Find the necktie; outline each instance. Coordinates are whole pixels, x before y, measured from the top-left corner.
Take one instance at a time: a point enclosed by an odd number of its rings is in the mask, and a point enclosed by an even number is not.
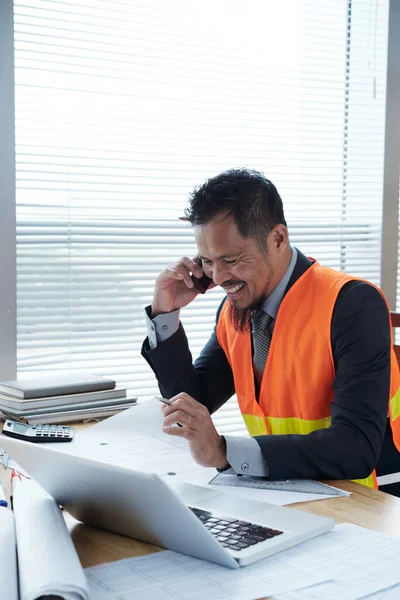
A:
[[[270,346],[272,336],[269,330],[269,326],[274,319],[263,310],[260,309],[256,313],[253,318],[253,339],[254,351],[253,360],[254,366],[261,375],[264,370]]]

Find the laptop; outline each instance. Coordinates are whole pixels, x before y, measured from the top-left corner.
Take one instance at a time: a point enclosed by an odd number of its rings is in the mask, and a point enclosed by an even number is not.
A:
[[[106,464],[51,448],[0,435],[0,446],[74,517],[81,522],[231,568],[245,566],[328,531],[335,525],[332,519],[293,509],[233,496],[203,487],[179,482],[174,485],[167,483],[157,475]]]

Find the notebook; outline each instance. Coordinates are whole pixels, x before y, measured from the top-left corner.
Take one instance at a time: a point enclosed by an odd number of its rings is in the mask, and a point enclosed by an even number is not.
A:
[[[77,375],[71,374],[64,376],[35,377],[29,378],[21,378],[17,380],[5,381],[0,381],[0,392],[15,397],[29,399],[51,396],[86,392],[111,389],[115,388],[116,383],[115,380],[107,379],[99,376],[87,374],[83,375]]]
[[[323,533],[333,528],[335,522],[331,519],[285,507],[279,507],[262,502],[227,495],[207,488],[179,482],[172,487],[155,474],[131,470],[64,453],[54,449],[0,435],[0,445],[73,516],[82,522],[231,568],[247,565]],[[240,548],[233,544],[227,543],[233,535],[239,535],[226,530],[235,530],[239,527],[245,530],[245,535],[239,537],[250,539],[253,543]],[[268,531],[275,532],[260,540]]]

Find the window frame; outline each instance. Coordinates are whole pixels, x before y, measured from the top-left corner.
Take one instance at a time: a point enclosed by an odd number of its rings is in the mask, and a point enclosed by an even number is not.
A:
[[[17,339],[16,322],[16,210],[16,174],[15,151],[15,116],[14,93],[14,33],[13,0],[1,0],[0,5],[0,201],[1,208],[0,229],[0,336],[0,379],[16,379],[16,343]]]

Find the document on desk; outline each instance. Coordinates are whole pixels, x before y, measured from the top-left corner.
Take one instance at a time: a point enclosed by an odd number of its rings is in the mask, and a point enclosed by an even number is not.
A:
[[[367,600],[399,600],[400,596],[400,585],[396,585],[396,586],[391,587],[382,591],[375,593],[369,596],[367,596]]]
[[[272,596],[279,600],[356,600],[373,595],[371,600],[393,600],[399,596],[387,596],[397,589],[388,589],[400,582],[400,540],[349,524],[341,524],[330,532],[249,566],[235,571],[170,551],[161,552],[143,557],[133,558],[85,569],[91,594],[91,600],[129,600],[134,597],[143,600],[204,600],[244,600]]]
[[[277,596],[277,600],[348,600],[357,600],[361,598],[369,598],[373,593],[372,600],[377,600],[381,598],[388,599],[378,594],[389,594],[389,588],[400,583],[400,539],[389,536],[350,524],[340,524],[332,531],[284,552],[285,560],[293,567],[314,570],[328,579],[325,583],[312,585],[297,591]]]
[[[316,583],[323,580],[319,575],[301,572],[286,565],[271,561],[269,565],[264,560],[242,569],[233,570],[168,550],[145,556],[126,559],[85,569],[90,591],[90,600],[130,600],[134,598],[142,600],[212,600],[251,600],[309,586],[310,578]]]
[[[318,586],[314,586],[291,592],[280,595],[274,597],[274,600],[321,600],[321,598],[325,598],[325,596],[319,596]],[[374,593],[369,595],[359,596],[364,600],[400,600],[400,585],[396,585]],[[335,596],[326,596],[330,599],[335,597]],[[340,600],[341,596],[337,596],[338,599]]]
[[[57,444],[57,450],[75,454],[123,467],[155,473],[172,484],[176,480],[212,488],[220,491],[220,487],[209,485],[209,481],[216,475],[216,469],[201,467],[192,459],[186,439],[164,434],[161,429],[162,415],[159,401],[151,399],[89,428],[76,433],[72,442],[64,445]],[[336,497],[337,492],[333,492],[332,496],[327,495],[237,487],[229,489],[232,495],[244,497],[279,505]]]

